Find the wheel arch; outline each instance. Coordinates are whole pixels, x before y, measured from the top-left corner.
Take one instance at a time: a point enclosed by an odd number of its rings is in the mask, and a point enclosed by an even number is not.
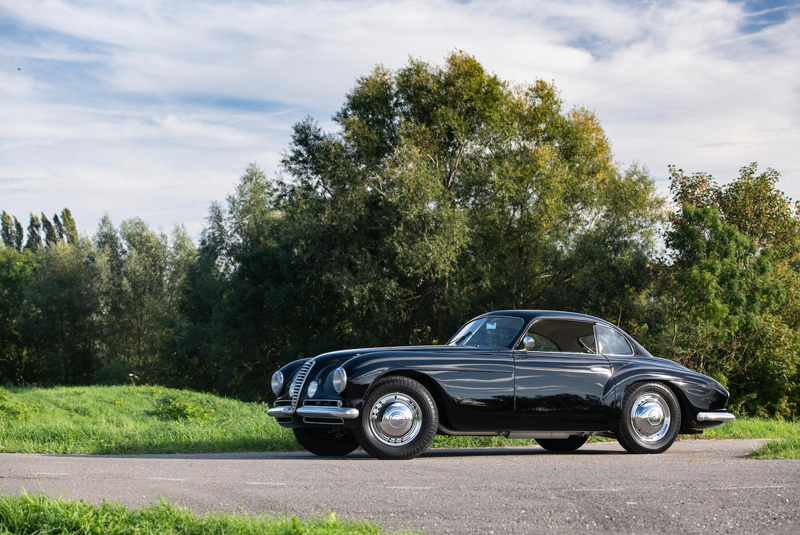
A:
[[[408,369],[392,369],[381,375],[372,382],[364,397],[365,401],[368,398],[378,381],[384,378],[402,376],[417,381],[428,390],[435,403],[439,421],[448,427],[450,423],[446,401],[446,394],[437,381],[428,375],[416,370]]]
[[[685,427],[685,423],[689,421],[692,417],[689,401],[682,389],[671,380],[661,377],[656,378],[640,378],[625,385],[622,395],[619,400],[621,408],[623,402],[629,391],[644,383],[657,383],[663,385],[671,391],[678,401],[679,408],[681,413],[681,426],[679,433]],[[621,412],[619,417],[622,417]]]

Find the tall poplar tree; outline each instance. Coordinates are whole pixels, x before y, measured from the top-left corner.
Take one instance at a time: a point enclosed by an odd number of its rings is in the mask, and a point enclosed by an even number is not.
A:
[[[29,224],[27,231],[28,237],[26,242],[25,249],[35,252],[42,247],[41,228],[41,223],[38,217],[31,213]]]

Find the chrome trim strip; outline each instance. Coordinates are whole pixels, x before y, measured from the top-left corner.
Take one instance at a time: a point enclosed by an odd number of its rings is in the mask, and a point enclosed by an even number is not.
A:
[[[302,366],[293,382],[293,395],[291,396],[292,406],[293,409],[297,407],[301,393],[311,369],[314,365],[316,359],[311,358]]]
[[[304,406],[296,409],[296,414],[303,417],[322,418],[355,419],[359,417],[359,410],[354,408],[322,406]]]
[[[267,410],[268,415],[275,418],[287,417],[291,417],[293,412],[291,406],[284,406],[280,407],[275,407]]]
[[[556,432],[540,431],[458,431],[447,427],[439,423],[438,431],[441,434],[453,436],[501,436],[506,438],[555,439],[565,439],[577,435],[582,436],[597,435],[602,434],[598,432],[582,431],[560,431]]]
[[[736,418],[734,415],[727,412],[701,412],[697,414],[697,421],[714,421],[725,422],[735,420]]]

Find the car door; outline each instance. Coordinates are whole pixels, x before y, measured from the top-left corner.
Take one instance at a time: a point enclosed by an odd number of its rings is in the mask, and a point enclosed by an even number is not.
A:
[[[530,326],[526,335],[534,339],[533,349],[518,348],[514,353],[515,375],[515,430],[526,431],[598,431],[607,429],[605,414],[603,410],[603,396],[611,377],[611,365],[605,357],[597,353],[593,323],[561,319],[542,319],[536,321]]]

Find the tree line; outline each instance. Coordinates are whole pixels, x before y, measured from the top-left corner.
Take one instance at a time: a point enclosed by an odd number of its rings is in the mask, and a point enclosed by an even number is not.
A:
[[[413,59],[397,72],[380,67],[358,79],[334,118],[336,131],[324,131],[312,117],[296,124],[277,177],[268,177],[252,163],[226,201],[212,204],[197,247],[180,225],[168,235],[132,218],[115,227],[106,215],[94,236],[79,236],[68,209],[52,221],[31,215],[26,237],[17,218],[3,212],[0,257],[0,381],[18,384],[124,383],[133,373],[144,381],[214,392],[249,400],[270,398],[269,379],[275,369],[292,360],[346,347],[442,343],[467,319],[489,310],[519,308],[567,310],[595,315],[620,325],[657,356],[671,359],[716,378],[732,392],[731,407],[740,413],[795,416],[800,382],[800,216],[797,205],[776,188],[779,173],[749,165],[730,183],[720,186],[709,175],[671,168],[670,199],[659,196],[649,171],[635,164],[625,168],[614,161],[610,143],[593,112],[583,108],[565,109],[555,85],[544,81],[513,85],[486,71],[472,56],[456,51],[440,66]]]

